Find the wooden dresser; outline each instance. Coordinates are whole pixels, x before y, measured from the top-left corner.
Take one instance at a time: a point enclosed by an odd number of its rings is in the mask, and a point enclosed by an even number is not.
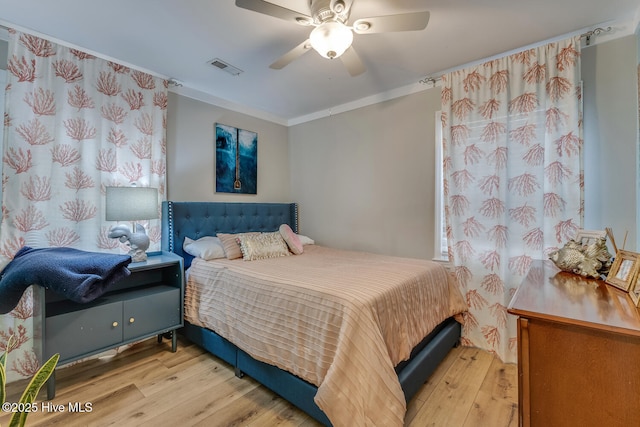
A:
[[[598,280],[586,279],[574,274],[562,272],[550,261],[535,261],[527,276],[513,297],[508,309],[510,313],[518,316],[518,337],[519,413],[521,426],[594,426],[603,427],[640,425],[640,315],[627,293]]]

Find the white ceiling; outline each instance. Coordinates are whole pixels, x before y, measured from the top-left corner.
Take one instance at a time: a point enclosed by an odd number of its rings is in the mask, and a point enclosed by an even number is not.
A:
[[[415,32],[355,35],[353,45],[368,70],[355,78],[349,75],[341,61],[323,59],[313,49],[281,70],[269,69],[271,63],[307,38],[311,28],[236,7],[234,0],[19,0],[0,0],[0,25],[10,25],[72,45],[182,83],[173,91],[287,125],[345,110],[354,105],[364,104],[425,89],[420,80],[463,65],[552,39],[601,27],[612,26],[612,31],[596,38],[595,42],[634,33],[637,23],[640,0],[354,0],[350,21],[360,18],[428,10],[431,14],[427,29]],[[232,76],[207,64],[212,58],[218,58],[244,71],[240,76]],[[309,15],[308,0],[271,0],[278,5]]]

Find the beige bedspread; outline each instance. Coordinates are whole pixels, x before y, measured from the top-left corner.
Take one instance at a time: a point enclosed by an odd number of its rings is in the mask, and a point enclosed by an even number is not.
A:
[[[405,399],[393,366],[409,357],[412,348],[436,326],[446,318],[466,310],[466,305],[452,278],[443,266],[429,261],[331,249],[309,244],[301,255],[256,261],[226,260],[205,261],[195,258],[189,271],[185,297],[185,319],[194,324],[212,329],[257,359],[282,368],[319,387],[315,401],[335,426],[403,426],[406,409]]]

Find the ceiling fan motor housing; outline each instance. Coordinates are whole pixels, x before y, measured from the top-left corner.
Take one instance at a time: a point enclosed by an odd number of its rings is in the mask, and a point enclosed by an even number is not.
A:
[[[344,1],[342,0],[333,1],[334,5],[332,10],[332,0],[310,0],[310,10],[315,24],[318,25],[324,22],[331,21],[337,21],[345,24],[349,17],[349,12]]]

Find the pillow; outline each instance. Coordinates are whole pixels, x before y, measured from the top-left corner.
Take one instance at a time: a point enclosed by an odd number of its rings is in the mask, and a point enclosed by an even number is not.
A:
[[[286,256],[290,255],[289,250],[286,243],[278,231],[274,232],[264,233],[248,236],[244,235],[239,237],[242,254],[245,261],[248,261]]]
[[[220,240],[224,249],[224,252],[227,259],[235,259],[243,257],[243,255],[240,248],[240,244],[238,243],[237,239],[243,236],[256,235],[261,234],[258,232],[250,232],[246,233],[231,234],[223,233],[217,233],[217,236]]]
[[[289,249],[294,254],[298,255],[303,253],[303,246],[298,236],[291,228],[288,224],[282,224],[279,228],[279,232],[286,243]]]
[[[314,240],[306,236],[298,234],[298,237],[303,245],[311,245],[315,244]]]
[[[183,250],[187,253],[195,257],[199,257],[206,260],[221,258],[225,257],[224,249],[219,238],[212,236],[206,236],[196,240],[185,237],[183,245]]]

